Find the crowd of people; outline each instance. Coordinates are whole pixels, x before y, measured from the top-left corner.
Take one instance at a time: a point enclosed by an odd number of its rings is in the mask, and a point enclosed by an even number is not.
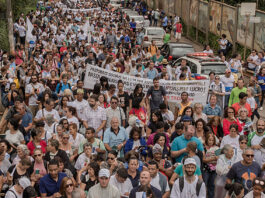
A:
[[[220,58],[228,65],[224,76],[217,75],[213,72],[209,72],[210,88],[206,104],[192,102],[188,92],[181,92],[181,101],[170,108],[167,90],[159,82],[167,80],[192,80],[190,68],[185,59],[174,69],[161,54],[154,40],[149,47],[143,48],[142,43],[144,39],[142,28],[136,29],[135,21],[129,21],[125,14],[104,1],[84,0],[56,0],[38,3],[37,9],[24,16],[23,14],[14,22],[14,37],[16,45],[15,53],[0,52],[0,60],[1,71],[0,80],[3,115],[0,124],[0,196],[8,198],[34,198],[38,197],[65,198],[137,198],[141,197],[152,198],[207,198],[263,198],[265,187],[265,122],[258,112],[264,113],[262,108],[265,95],[265,76],[264,53],[253,51],[246,61],[252,71],[258,71],[248,82],[244,81],[242,69],[243,64],[240,55],[234,55],[230,61],[226,61],[226,39],[224,34],[219,41],[220,47]],[[125,81],[119,80],[116,84],[109,82],[108,76],[100,76],[99,83],[95,83],[93,89],[83,88],[87,63],[112,71],[153,80],[153,84],[145,94],[142,84],[138,84],[129,93],[124,88]],[[168,16],[162,11],[149,9],[144,1],[124,1],[122,6],[128,6],[146,16],[152,26],[161,25],[168,34],[164,39],[165,43],[169,41],[172,33],[179,41],[182,28],[179,17]],[[209,45],[203,52],[214,55]]]

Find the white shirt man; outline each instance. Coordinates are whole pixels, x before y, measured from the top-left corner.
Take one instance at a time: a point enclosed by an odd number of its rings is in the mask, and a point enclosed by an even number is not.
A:
[[[128,174],[126,169],[124,168],[120,168],[114,176],[113,174],[110,178],[110,184],[111,184],[117,188],[120,192],[122,196],[129,196],[130,191],[133,189],[132,183],[131,182],[129,178],[128,179]]]
[[[198,176],[196,176],[194,175],[196,168],[196,161],[192,158],[187,158],[184,163],[184,170],[186,174],[185,174],[184,178],[182,177],[176,180],[173,186],[171,193],[170,198],[180,198],[184,197],[197,198],[206,198],[206,191],[205,184],[201,181],[199,180],[198,182]],[[200,186],[198,193],[197,191],[196,193],[197,186]],[[182,185],[178,182],[183,182],[183,185]],[[181,187],[181,185],[182,186],[182,190]]]
[[[67,102],[67,105],[70,106],[75,107],[77,112],[77,115],[80,120],[83,120],[85,116],[85,110],[87,106],[88,108],[88,103],[87,101],[83,99],[84,92],[83,89],[78,89],[77,92],[77,99],[72,102]]]

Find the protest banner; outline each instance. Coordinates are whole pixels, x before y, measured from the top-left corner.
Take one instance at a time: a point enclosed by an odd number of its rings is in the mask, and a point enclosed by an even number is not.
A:
[[[148,88],[153,85],[153,81],[149,79],[136,77],[123,74],[117,72],[111,71],[101,68],[97,66],[90,65],[88,64],[86,68],[86,72],[84,82],[84,87],[89,89],[93,89],[95,84],[100,82],[100,77],[104,76],[108,78],[109,84],[113,84],[117,85],[118,81],[121,80],[124,82],[124,90],[128,92],[128,93],[132,93],[134,89],[137,84],[141,84],[143,87],[143,93],[147,93]],[[181,92],[187,92],[191,101],[201,103],[206,104],[207,97],[209,88],[209,80],[203,80],[181,81],[169,81],[161,80],[160,85],[164,86],[167,92],[168,102],[181,102]]]

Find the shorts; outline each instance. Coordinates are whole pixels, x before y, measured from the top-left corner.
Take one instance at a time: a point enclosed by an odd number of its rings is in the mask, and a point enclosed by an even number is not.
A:
[[[177,32],[176,33],[175,38],[179,40],[181,39],[181,33]]]

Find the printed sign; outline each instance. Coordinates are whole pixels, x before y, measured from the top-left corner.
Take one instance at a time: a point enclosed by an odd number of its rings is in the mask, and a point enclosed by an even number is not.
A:
[[[146,93],[149,87],[153,86],[153,81],[149,79],[136,77],[123,74],[117,72],[111,71],[95,66],[91,65],[87,65],[85,78],[84,83],[84,87],[89,89],[93,89],[95,83],[100,83],[100,77],[104,76],[108,78],[109,84],[113,84],[117,85],[118,81],[121,80],[124,82],[124,90],[128,92],[128,93],[132,93],[134,89],[137,84],[142,84],[144,93]],[[187,92],[191,101],[201,103],[206,104],[207,97],[209,88],[209,80],[203,80],[181,81],[170,81],[160,80],[160,85],[164,86],[167,92],[168,102],[181,102],[181,92]]]

